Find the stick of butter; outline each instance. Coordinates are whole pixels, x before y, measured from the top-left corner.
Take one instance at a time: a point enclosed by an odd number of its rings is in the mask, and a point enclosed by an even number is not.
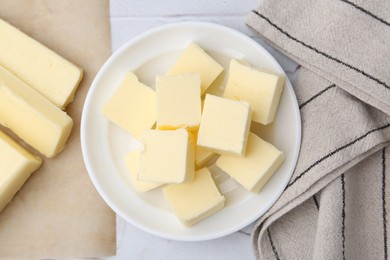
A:
[[[82,78],[83,74],[82,70],[59,55],[4,21],[0,19],[0,64],[6,68],[19,78],[25,82],[57,106],[63,109],[74,99],[75,92]]]
[[[233,59],[230,64],[228,79],[224,92],[223,97],[232,99],[245,101],[249,102],[253,111],[253,115],[252,120],[266,125],[270,123],[274,120],[283,88],[285,79],[284,75],[269,71],[260,69],[257,69]]]
[[[181,222],[186,226],[191,226],[214,214],[223,208],[225,204],[225,198],[220,193],[211,175],[210,171],[206,168],[202,168],[196,172],[194,181],[188,183],[167,185],[163,190],[164,195],[170,206]]]
[[[247,102],[232,100],[208,94],[206,94],[197,140],[197,145],[207,150],[208,150],[223,154],[229,154],[241,156],[245,154],[246,145],[250,127],[252,112],[250,106]]]
[[[140,136],[143,131],[152,127],[156,121],[156,95],[153,89],[152,89],[140,82],[138,80],[137,76],[132,72],[128,72],[118,88],[117,88],[112,97],[108,100],[103,109],[102,114],[112,122],[125,130],[137,138],[140,138]]]
[[[146,130],[141,137],[141,141],[144,147],[141,151],[138,173],[138,180],[162,183],[181,183],[193,180],[195,169],[194,161],[195,153],[194,141],[192,135],[188,133],[186,129],[178,129],[176,130]]]
[[[19,145],[2,131],[0,131],[0,213],[12,199],[17,192],[34,171],[42,164],[42,159],[37,156],[31,154]]]
[[[11,129],[17,135],[27,143],[44,155],[50,159],[62,151],[69,136],[73,125],[73,121],[66,113],[42,96],[36,91],[20,80],[11,73],[0,66],[0,124]]]
[[[255,134],[250,133],[248,139],[247,149],[245,157],[239,157],[241,158],[225,155],[221,155],[216,162],[217,166],[228,174],[244,187],[248,190],[256,193],[259,192],[272,176],[281,165],[284,160],[284,154],[273,146],[273,145],[263,140]]]
[[[201,81],[198,73],[190,74],[181,74],[174,76],[156,76],[156,83],[157,107],[157,128],[163,130],[169,129],[186,128],[191,131],[196,131],[199,126],[201,115],[201,89],[200,85]]]
[[[167,75],[175,75],[185,73],[199,73],[201,78],[201,93],[203,94],[207,89],[224,69],[217,61],[208,54],[200,47],[196,43],[191,43],[181,54],[173,66],[168,70]]]
[[[126,180],[128,180],[135,189],[136,190],[140,192],[143,192],[151,190],[161,185],[161,183],[159,183],[143,181],[138,180],[138,169],[139,161],[140,149],[131,152],[125,156],[125,162],[129,170],[130,174]]]

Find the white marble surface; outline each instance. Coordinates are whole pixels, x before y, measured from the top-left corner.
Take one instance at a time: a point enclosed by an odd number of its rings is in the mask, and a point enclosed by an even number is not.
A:
[[[293,80],[296,64],[264,44],[245,24],[246,17],[258,4],[260,0],[247,0],[243,1],[227,0],[166,0],[162,1],[156,0],[111,0],[110,4],[112,48],[113,52],[133,37],[147,30],[164,24],[182,21],[204,21],[222,24],[242,32],[253,38],[269,50],[280,63],[289,77]],[[163,239],[147,233],[127,223],[117,216],[117,255],[113,257],[107,257],[106,260],[154,259],[255,259],[252,250],[251,233],[253,224],[231,235],[218,239],[202,242],[180,242]]]

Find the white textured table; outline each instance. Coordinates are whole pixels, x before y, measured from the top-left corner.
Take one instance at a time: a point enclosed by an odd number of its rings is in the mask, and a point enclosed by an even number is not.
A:
[[[238,30],[253,38],[269,50],[280,63],[293,82],[296,64],[290,61],[264,44],[245,24],[245,20],[250,11],[255,8],[260,0],[247,0],[243,1],[227,0],[195,0],[191,1],[175,0],[160,1],[156,0],[110,0],[112,50],[113,52],[133,37],[152,28],[166,24],[182,21],[206,21],[221,24]],[[117,216],[117,256],[105,258],[109,260],[126,259],[184,259],[188,260],[195,259],[254,259],[250,235],[253,224],[231,235],[218,239],[202,242],[180,242],[163,239],[147,233],[127,223]]]

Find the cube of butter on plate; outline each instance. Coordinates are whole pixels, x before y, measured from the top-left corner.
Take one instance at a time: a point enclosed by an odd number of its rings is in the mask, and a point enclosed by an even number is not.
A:
[[[197,130],[200,122],[201,114],[201,100],[200,77],[198,73],[190,74],[181,74],[173,76],[157,76],[156,79],[157,113],[157,129],[176,129],[181,127],[193,131]]]
[[[162,183],[181,183],[193,180],[195,169],[194,161],[195,151],[193,136],[184,129],[179,129],[175,130],[145,130],[141,137],[141,142],[144,144],[140,154],[138,174],[138,180]]]
[[[0,213],[12,199],[17,192],[34,171],[38,169],[42,163],[42,159],[39,157],[32,154],[27,151],[4,133],[0,130]]]
[[[25,82],[57,106],[63,109],[74,99],[74,95],[83,75],[83,70],[76,66],[53,51],[38,42],[6,22],[0,19],[0,64],[5,67],[19,78]]]
[[[36,91],[4,68],[0,66],[0,124],[10,129],[23,140],[48,158],[52,158],[62,151],[69,136],[73,125],[73,120],[63,111],[41,95]]]
[[[191,226],[199,222],[221,210],[225,204],[225,198],[220,193],[208,169],[206,167],[196,171],[194,181],[188,183],[167,185],[163,190],[164,195],[170,206],[181,222],[186,226]]]
[[[241,156],[245,154],[246,147],[250,126],[252,112],[249,103],[241,101],[237,101],[207,94],[206,95],[197,140],[197,145],[207,150],[216,152],[222,154],[229,154]]]
[[[156,120],[156,95],[154,90],[140,82],[138,80],[137,76],[132,72],[128,72],[120,84],[104,106],[102,112],[104,116],[112,122],[137,138],[139,138],[141,134],[144,130],[152,128]]]
[[[203,149],[202,147],[196,146],[195,153],[195,165],[197,169],[199,169],[201,168],[209,161],[215,156],[217,155],[217,154],[208,150]]]
[[[199,169],[205,166],[206,163],[208,162],[217,155],[217,154],[209,150],[203,148],[199,146],[196,146],[195,153],[195,163],[196,169]],[[204,99],[202,99],[201,102],[201,109],[203,113],[204,102]],[[197,138],[197,132],[196,134],[196,140]]]
[[[224,69],[216,60],[207,53],[199,46],[195,43],[190,43],[184,51],[180,55],[173,66],[168,70],[167,75],[175,75],[185,73],[199,73],[201,78],[201,93],[203,94],[207,89],[221,73]]]
[[[258,69],[252,67],[248,65],[233,59],[230,64],[228,79],[224,92],[223,97],[232,99],[245,101],[249,102],[253,110],[253,115],[252,120],[259,123],[266,125],[270,123],[274,120],[278,107],[285,80],[285,76],[284,75],[266,70]]]
[[[145,192],[153,189],[158,187],[162,184],[160,183],[159,183],[143,181],[138,180],[139,157],[141,149],[140,148],[128,153],[125,157],[125,162],[129,170],[130,175],[126,175],[126,181],[131,183],[132,187],[136,190],[140,192]]]
[[[226,155],[221,155],[216,162],[217,166],[233,178],[244,187],[248,190],[256,193],[260,191],[281,165],[284,160],[284,154],[271,144],[263,140],[255,134],[251,133],[250,132],[248,140],[246,155],[240,158]]]

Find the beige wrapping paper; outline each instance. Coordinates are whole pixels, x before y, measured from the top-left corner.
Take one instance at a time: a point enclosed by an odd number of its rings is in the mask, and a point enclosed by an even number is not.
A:
[[[78,90],[74,102],[67,107],[66,111],[74,119],[74,127],[64,151],[53,159],[45,159],[43,165],[25,184],[11,203],[0,215],[0,259],[9,259],[26,258],[30,259],[51,258],[74,258],[104,256],[115,254],[116,245],[115,240],[115,214],[110,210],[97,193],[88,176],[83,161],[80,144],[80,120],[84,101],[90,85],[98,70],[110,54],[109,3],[105,0],[96,1],[92,0],[44,0],[36,1],[14,0],[1,0],[0,5],[0,17],[17,27],[61,55],[84,69],[84,77]]]

